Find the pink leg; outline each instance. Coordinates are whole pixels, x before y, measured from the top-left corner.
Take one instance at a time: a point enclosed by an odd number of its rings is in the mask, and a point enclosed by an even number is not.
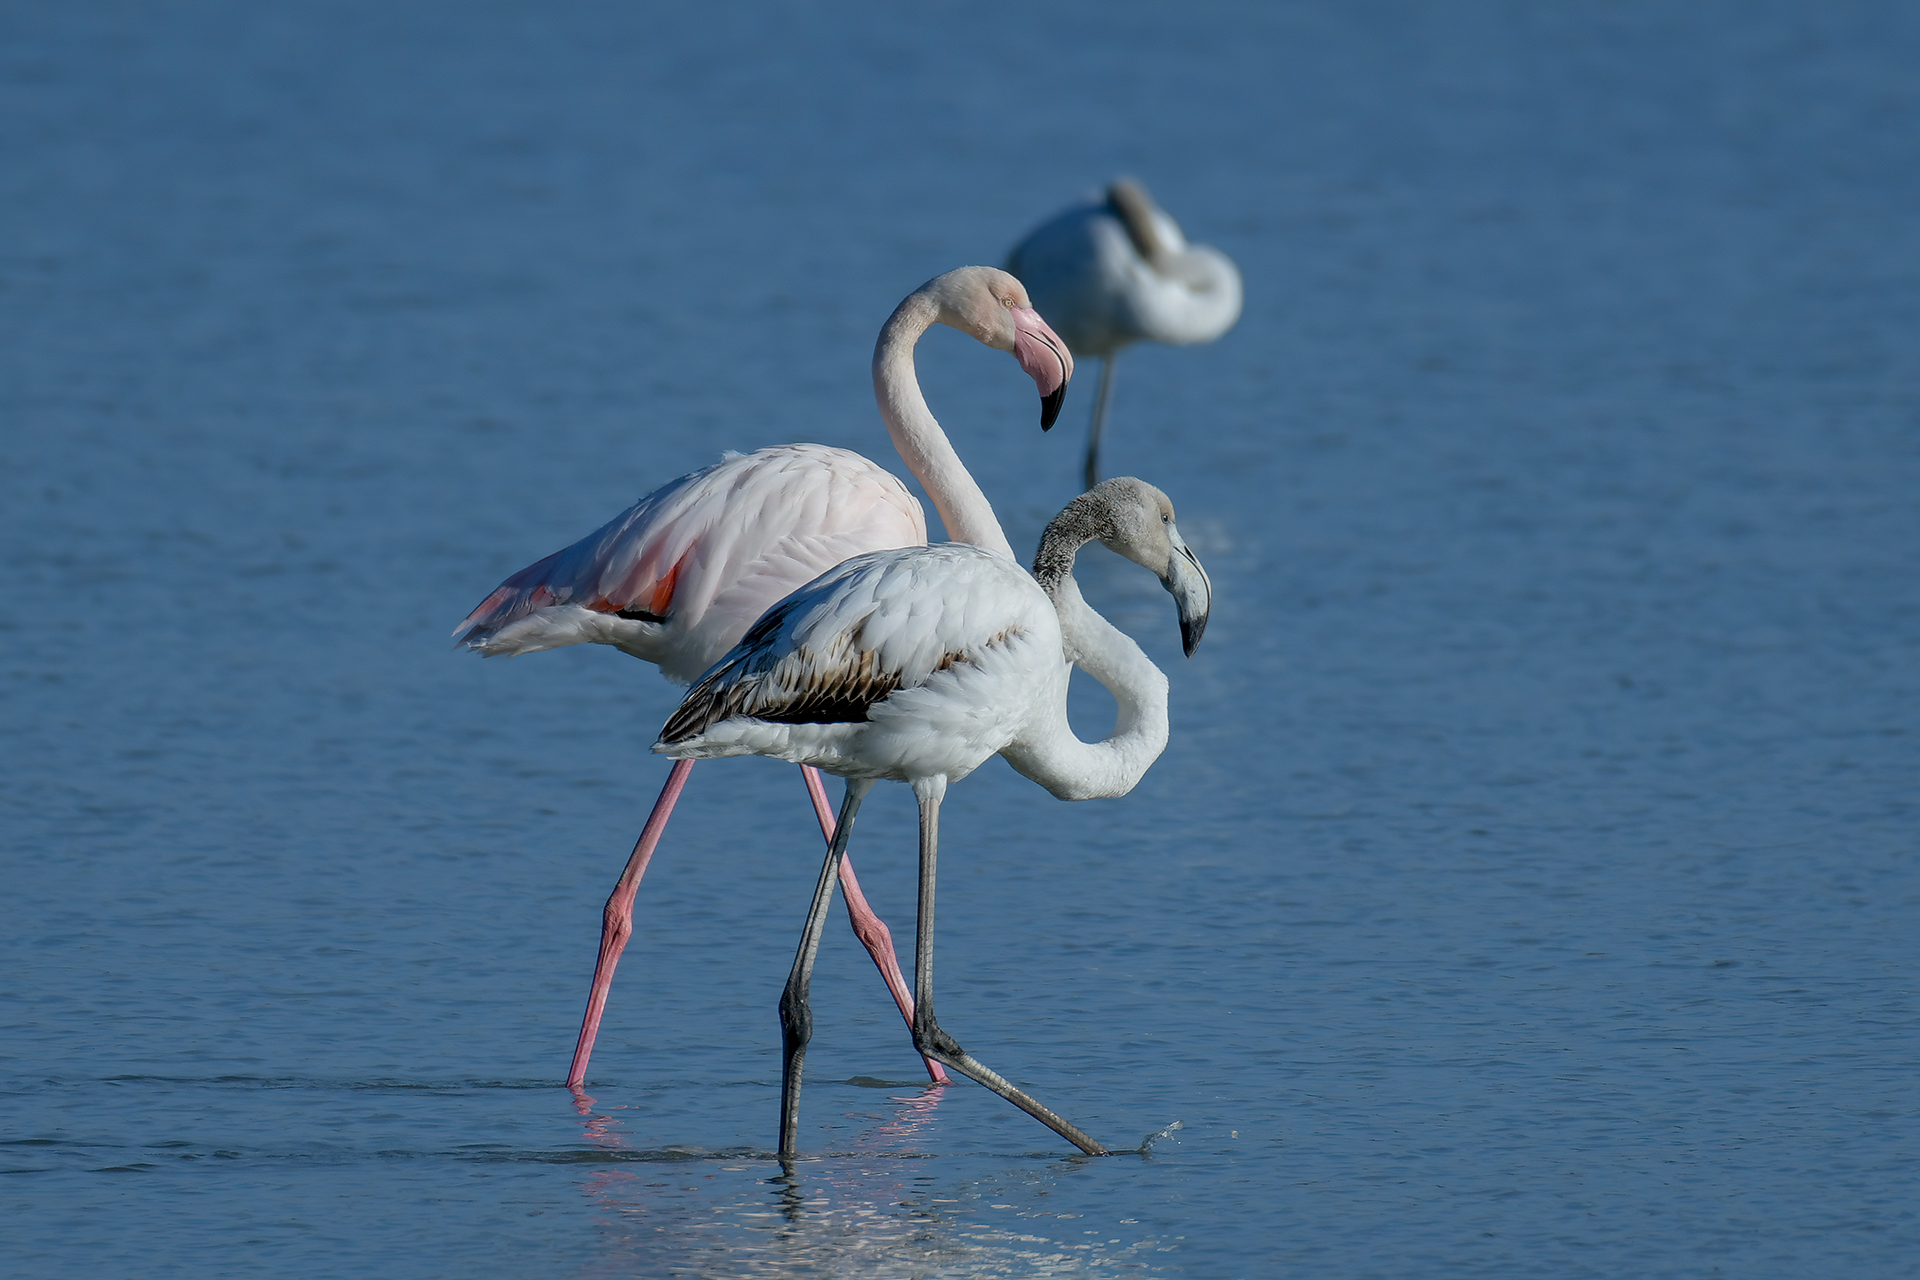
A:
[[[898,964],[889,929],[868,904],[854,874],[849,855],[843,852],[839,870],[839,880],[847,901],[852,928],[879,970],[909,1028],[913,1027],[914,1002]],[[803,773],[823,835],[830,847],[835,833],[835,821],[819,771],[813,767],[802,765]],[[937,1061],[922,1057],[932,1083],[949,1084],[945,1070]]]
[[[568,1088],[578,1090],[583,1086],[588,1063],[617,963],[632,931],[632,907],[639,884],[694,762],[685,759],[676,761],[625,868],[604,909],[601,944],[589,998],[567,1082]]]

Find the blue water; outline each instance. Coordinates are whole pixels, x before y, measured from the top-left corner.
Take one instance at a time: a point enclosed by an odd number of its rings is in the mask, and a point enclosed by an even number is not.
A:
[[[0,9],[0,543],[5,562],[0,979],[0,1248],[7,1276],[1880,1277],[1920,1275],[1916,790],[1920,783],[1920,9],[1889,3],[764,6],[99,3]],[[900,1022],[841,923],[822,952],[798,1165],[774,1163],[779,992],[818,864],[797,774],[765,760],[702,765],[644,887],[582,1112],[561,1087],[606,895],[666,769],[647,749],[676,692],[645,667],[599,646],[489,663],[449,651],[447,631],[498,580],[723,449],[818,439],[893,463],[867,382],[872,335],[902,293],[945,268],[998,258],[1038,218],[1124,171],[1242,265],[1247,314],[1212,347],[1130,350],[1119,366],[1108,465],[1164,487],[1217,589],[1205,645],[1182,660],[1171,604],[1152,577],[1103,553],[1083,556],[1082,584],[1171,674],[1174,741],[1130,798],[1063,806],[995,762],[953,791],[943,816],[940,1014],[966,1045],[1109,1144],[1146,1151],[1089,1161],[981,1088],[926,1092]],[[1013,362],[944,330],[922,345],[924,387],[1020,547],[1075,490],[1089,378],[1050,437]],[[909,796],[885,786],[864,811],[854,854],[875,906],[911,937],[914,833]],[[1074,714],[1095,735],[1107,712],[1083,689]]]

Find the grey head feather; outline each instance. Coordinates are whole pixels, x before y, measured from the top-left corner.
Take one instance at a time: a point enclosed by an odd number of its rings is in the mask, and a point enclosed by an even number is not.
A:
[[[1142,184],[1133,179],[1122,177],[1109,186],[1107,193],[1107,206],[1121,222],[1136,250],[1147,261],[1158,266],[1168,253],[1168,247],[1162,243],[1153,216],[1158,208]]]
[[[1093,539],[1155,573],[1177,602],[1185,652],[1191,657],[1205,629],[1211,601],[1211,585],[1203,567],[1176,530],[1172,503],[1162,491],[1134,477],[1115,477],[1078,496],[1049,523],[1037,551],[1033,569],[1034,578],[1057,602],[1059,589],[1071,577],[1077,550]]]

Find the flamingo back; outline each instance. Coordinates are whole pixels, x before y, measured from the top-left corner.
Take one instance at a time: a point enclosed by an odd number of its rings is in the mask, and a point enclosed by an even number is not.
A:
[[[838,563],[865,552],[926,545],[926,524],[921,507],[896,477],[855,452],[818,445],[796,444],[737,454],[662,486],[589,536],[509,577],[455,629],[460,641],[486,656],[508,656],[582,642],[607,643],[657,665],[670,680],[690,681],[727,651],[771,604]]]

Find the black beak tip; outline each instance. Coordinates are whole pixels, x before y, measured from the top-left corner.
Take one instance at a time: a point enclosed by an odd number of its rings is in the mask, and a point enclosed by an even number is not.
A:
[[[1184,655],[1190,658],[1198,647],[1207,625],[1206,614],[1191,620],[1183,619],[1181,625]]]
[[[1043,431],[1049,430],[1057,420],[1064,401],[1067,385],[1063,383],[1055,391],[1042,397],[1042,404],[1040,424]]]

